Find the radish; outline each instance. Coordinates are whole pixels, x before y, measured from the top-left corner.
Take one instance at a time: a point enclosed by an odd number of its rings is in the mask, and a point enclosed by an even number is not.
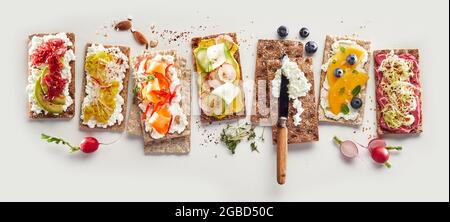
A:
[[[358,156],[359,152],[357,147],[355,143],[349,140],[347,140],[343,141],[338,138],[335,135],[333,139],[340,147],[340,150],[343,155],[348,158],[354,158]]]
[[[92,137],[85,137],[81,143],[80,144],[80,150],[85,153],[90,153],[95,152],[98,148],[100,144],[96,138]]]
[[[371,157],[375,162],[386,165],[386,167],[391,168],[391,164],[389,162],[390,155],[389,150],[395,150],[399,151],[402,150],[402,146],[388,146],[384,140],[380,138],[375,138],[370,141],[367,147],[364,146],[358,143],[359,145],[368,149],[371,155]],[[342,141],[335,136],[333,139],[340,147],[341,152],[345,157],[350,158],[354,158],[358,156],[358,149],[355,143],[349,140]]]
[[[384,147],[388,150],[398,150],[398,151],[402,150],[402,147],[400,146],[387,146],[386,142],[383,139],[379,138],[373,138],[369,143],[367,147],[370,152],[371,152],[372,149],[379,147]]]
[[[72,152],[81,151],[84,153],[92,153],[98,150],[99,146],[102,145],[110,145],[118,141],[121,137],[110,143],[100,143],[96,138],[92,137],[85,137],[82,141],[79,146],[74,146],[72,145],[68,142],[61,138],[50,136],[42,133],[41,136],[41,140],[45,140],[49,143],[53,143],[60,144],[60,143],[69,147],[69,152],[74,153]]]
[[[387,147],[376,147],[371,150],[371,156],[374,161],[381,164],[384,164],[386,167],[391,168],[391,165],[388,160],[389,160],[390,155],[388,149],[385,148]]]
[[[373,160],[378,163],[383,164],[387,167],[391,169],[391,165],[388,161],[390,156],[389,150],[395,150],[399,151],[402,150],[402,146],[387,146],[387,144],[384,139],[378,138],[373,138],[369,143],[367,147],[370,153]]]

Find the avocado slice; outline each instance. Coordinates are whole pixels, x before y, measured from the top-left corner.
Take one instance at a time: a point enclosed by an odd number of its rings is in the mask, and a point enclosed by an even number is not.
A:
[[[50,113],[57,114],[64,112],[63,105],[61,105],[55,104],[49,101],[44,98],[44,94],[41,85],[42,74],[36,82],[34,92],[34,96],[39,106]]]
[[[203,71],[207,73],[211,72],[212,71],[212,67],[210,62],[207,57],[207,48],[197,48],[195,51],[195,56],[197,63],[202,70]]]
[[[43,80],[43,77],[49,72],[48,67],[46,67],[42,70],[41,75],[41,79],[40,77],[39,81],[42,91],[43,95],[46,95],[48,92],[48,87]],[[64,105],[66,102],[66,97],[62,94],[54,98],[51,102],[58,105]]]
[[[48,68],[47,66],[42,70],[41,75],[40,79],[39,77],[39,82],[41,86],[43,93],[43,94],[47,94],[48,92],[48,88],[44,81],[43,82],[43,78],[48,72]]]
[[[60,95],[56,97],[52,100],[51,99],[51,103],[58,105],[65,105],[66,103],[66,96],[65,96],[61,94],[62,95]]]

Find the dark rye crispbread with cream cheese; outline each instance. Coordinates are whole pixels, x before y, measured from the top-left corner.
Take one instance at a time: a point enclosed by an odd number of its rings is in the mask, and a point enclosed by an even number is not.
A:
[[[281,57],[286,54],[291,60],[296,62],[300,70],[304,73],[306,78],[311,85],[307,95],[299,98],[302,104],[304,110],[301,115],[301,123],[297,126],[294,125],[293,116],[297,113],[293,106],[293,101],[289,99],[289,116],[287,124],[288,132],[288,144],[319,141],[317,112],[314,91],[314,75],[312,69],[312,57],[304,57],[303,50],[303,43],[289,40],[259,40],[257,47],[257,54],[255,74],[255,88],[252,109],[252,113],[251,120],[252,124],[263,125],[268,125],[272,126],[273,143],[276,143],[277,128],[276,123],[278,116],[273,114],[277,114],[278,104],[278,100],[272,96],[271,89],[271,81],[274,79],[276,71],[281,68],[282,62]],[[267,96],[268,99],[262,98]]]
[[[74,117],[75,109],[75,61],[71,61],[69,64],[71,68],[71,80],[68,87],[69,91],[69,96],[72,98],[73,102],[67,109],[66,111],[58,115],[55,115],[50,113],[44,114],[46,113],[41,113],[37,114],[30,110],[32,105],[30,101],[28,104],[28,117],[33,120],[46,119],[71,119]],[[72,50],[75,54],[75,33],[65,33],[68,39],[72,42],[72,46],[68,46],[67,50]],[[32,47],[31,46],[31,41],[34,36],[41,37],[48,35],[53,35],[58,33],[42,33],[40,34],[33,34],[28,37],[28,48]],[[32,67],[28,66],[28,76],[31,75],[31,68]],[[32,55],[28,55],[28,61],[30,65],[32,56]]]
[[[339,123],[344,125],[353,126],[358,126],[362,124],[364,116],[365,103],[367,83],[363,86],[362,86],[358,96],[362,101],[362,106],[358,110],[358,117],[354,120],[345,120],[344,118],[340,118],[336,120],[325,116],[325,112],[321,105],[322,96],[321,93],[326,77],[327,72],[321,69],[319,94],[318,111],[318,117],[320,122],[335,123]],[[323,58],[323,64],[326,64],[332,56],[332,46],[334,42],[341,40],[347,40],[356,42],[360,46],[366,50],[368,54],[367,57],[371,58],[371,42],[363,40],[347,37],[340,37],[327,35],[325,42]],[[368,59],[364,66],[364,70],[368,76],[370,64],[370,59]]]
[[[130,62],[131,58],[130,57],[130,47],[120,46],[106,45],[102,45],[105,49],[114,47],[118,48],[128,59],[128,67],[125,73],[125,76],[122,81],[123,87],[119,94],[123,98],[124,102],[122,106],[122,110],[121,114],[123,115],[123,120],[119,125],[117,122],[113,125],[105,128],[99,127],[91,128],[83,123],[81,116],[83,112],[83,101],[86,96],[86,88],[87,80],[86,78],[87,72],[85,67],[84,72],[82,84],[82,88],[80,100],[80,113],[79,128],[82,130],[87,130],[119,132],[123,132],[125,129],[127,112],[128,89],[130,74],[130,66],[131,68]],[[85,63],[87,57],[88,49],[93,43],[87,43],[85,50]]]
[[[384,50],[375,50],[373,54],[374,60],[375,61],[374,68],[375,78],[376,100],[377,131],[378,135],[393,134],[417,134],[423,132],[423,123],[422,104],[423,100],[422,91],[422,87],[420,79],[421,78],[420,67],[420,57],[418,49],[386,49]],[[383,100],[382,95],[382,90],[380,93],[383,77],[379,75],[383,74],[378,70],[382,61],[386,58],[382,58],[383,55],[387,55],[392,52],[396,56],[404,55],[408,57],[411,56],[416,62],[412,68],[413,74],[415,75],[411,77],[409,83],[413,78],[413,84],[415,84],[417,88],[415,91],[417,98],[417,107],[414,111],[418,120],[416,118],[414,125],[407,130],[398,130],[386,129],[382,127],[381,119],[383,115],[382,108],[380,102]]]
[[[203,123],[211,123],[221,121],[236,120],[241,119],[246,117],[245,96],[245,94],[242,83],[243,81],[242,69],[240,59],[240,49],[239,49],[233,54],[235,55],[232,55],[237,62],[240,70],[241,72],[241,84],[239,85],[242,95],[243,101],[244,107],[243,105],[243,110],[237,113],[228,114],[225,116],[221,118],[217,118],[213,116],[209,116],[204,113],[200,108],[200,121]],[[195,57],[194,51],[199,45],[199,43],[203,40],[208,39],[212,39],[222,35],[227,35],[231,37],[233,39],[234,43],[238,44],[237,37],[236,33],[222,33],[220,34],[213,35],[202,37],[196,37],[191,40],[191,41],[193,64],[194,69],[196,69],[197,65],[197,63]],[[199,96],[198,94],[199,98],[200,100],[200,94]]]

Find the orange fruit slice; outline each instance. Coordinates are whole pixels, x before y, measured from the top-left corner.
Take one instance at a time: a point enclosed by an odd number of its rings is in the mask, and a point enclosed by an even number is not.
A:
[[[158,133],[163,134],[167,134],[168,131],[170,126],[171,119],[171,115],[168,109],[167,108],[163,108],[152,114],[157,116],[151,118],[152,120],[151,124],[152,126]]]
[[[164,75],[165,73],[165,69],[167,65],[165,63],[151,60],[150,58],[146,63],[146,73],[149,74],[159,73]]]
[[[361,64],[361,61],[364,55],[364,51],[354,47],[345,46],[341,46],[333,57],[330,58],[330,62],[327,71],[327,79],[330,87],[335,84],[335,82],[340,78],[338,78],[334,75],[334,71],[336,68],[340,68],[344,71],[344,75],[350,73],[352,73],[355,68]],[[358,59],[357,63],[353,65],[348,64],[346,60],[347,58],[350,54],[352,54],[356,55]]]
[[[343,104],[347,105],[351,100],[353,96],[352,91],[358,86],[364,86],[368,80],[368,75],[364,73],[353,72],[345,75],[337,80],[329,90],[328,99],[330,107],[331,112],[336,115],[341,112],[341,108]]]

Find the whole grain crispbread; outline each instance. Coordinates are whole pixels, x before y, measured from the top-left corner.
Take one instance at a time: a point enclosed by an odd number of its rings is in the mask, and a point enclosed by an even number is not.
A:
[[[37,114],[31,111],[31,104],[29,101],[28,106],[28,115],[29,119],[35,120],[46,119],[71,119],[74,117],[75,109],[75,61],[71,61],[69,64],[71,67],[71,81],[69,84],[69,94],[73,101],[73,104],[68,107],[66,111],[58,115],[54,115],[50,113],[44,114],[46,113],[43,113]],[[75,54],[75,34],[73,33],[66,33],[67,36],[70,40],[72,42],[72,46],[68,47],[68,50],[72,49]],[[31,46],[31,41],[34,36],[36,36],[41,37],[47,35],[56,34],[58,33],[45,34],[47,33],[44,33],[40,34],[36,34],[30,35],[28,39],[28,44],[30,48]],[[28,75],[31,75],[31,70],[29,66],[28,69]],[[31,55],[28,55],[29,64],[31,61]]]
[[[289,117],[287,122],[288,134],[288,144],[292,144],[316,141],[318,141],[319,137],[318,130],[318,122],[316,104],[314,90],[314,75],[312,69],[312,58],[308,57],[309,58],[293,59],[298,65],[300,69],[304,72],[306,77],[311,85],[311,88],[309,92],[306,96],[300,98],[301,103],[304,110],[301,116],[301,120],[300,125],[296,126],[295,127],[293,117],[296,113],[296,111],[293,107],[293,102],[291,99],[289,102]],[[269,79],[271,80],[275,77],[275,73],[281,66],[281,60],[268,60],[267,67],[269,75]],[[276,144],[277,142],[277,131],[278,127],[276,125],[272,126],[273,143]],[[272,94],[270,91],[270,95]]]
[[[226,115],[225,117],[221,118],[220,119],[213,116],[207,116],[201,109],[200,119],[201,123],[211,123],[221,121],[228,121],[241,119],[246,117],[246,110],[245,105],[242,111],[238,113],[234,113],[230,115]],[[222,33],[220,34],[213,35],[202,37],[196,37],[191,40],[191,41],[193,64],[194,69],[197,69],[194,67],[197,67],[194,52],[201,40],[214,38],[219,36],[222,35],[228,35],[232,38],[235,43],[238,43],[236,33]],[[240,59],[240,53],[238,49],[234,55],[233,55],[239,65],[239,67],[241,71],[241,76],[243,76],[242,73],[242,69]],[[244,94],[243,97],[243,104],[247,104],[246,103],[245,100],[245,92],[242,84],[240,84],[240,88],[242,93]],[[243,77],[242,80],[243,82]]]
[[[125,129],[127,112],[128,89],[131,65],[130,60],[131,60],[130,55],[130,48],[128,47],[122,46],[102,45],[106,48],[116,47],[120,49],[122,53],[124,53],[128,58],[128,63],[129,67],[126,72],[123,81],[123,88],[120,93],[120,94],[124,100],[124,103],[122,107],[122,114],[124,118],[120,124],[115,123],[114,125],[103,128],[98,127],[92,128],[84,124],[82,118],[81,120],[81,115],[83,111],[82,107],[83,105],[83,101],[86,96],[85,88],[87,83],[86,78],[87,72],[85,69],[84,71],[81,96],[80,101],[80,111],[79,128],[82,130],[106,131],[117,132],[123,132]],[[87,56],[87,49],[93,44],[87,43],[85,51],[85,60]]]
[[[359,95],[360,99],[363,101],[363,105],[359,108],[357,120],[346,120],[342,118],[338,120],[331,119],[326,117],[323,109],[320,104],[321,96],[321,90],[319,90],[319,102],[317,107],[318,109],[318,117],[320,122],[337,123],[345,125],[352,126],[356,127],[361,125],[363,121],[365,105],[367,82],[366,85],[361,88]],[[326,37],[323,58],[323,64],[325,64],[332,55],[331,53],[332,49],[332,45],[335,41],[344,40],[350,40],[354,41],[363,48],[367,50],[369,59],[371,57],[371,47],[370,49],[371,42],[363,40],[346,37],[335,37],[328,35]],[[326,71],[321,70],[320,89],[323,89],[323,84],[326,78]],[[368,75],[369,72],[370,60],[368,60],[364,66],[364,69]]]
[[[177,55],[176,51],[172,50],[167,51],[151,52],[146,52],[142,55],[141,55],[136,58],[148,57],[152,57],[158,54],[165,55],[171,55],[175,57],[174,66],[178,72],[179,78],[182,82],[182,108],[187,115],[189,123],[184,131],[180,134],[175,133],[173,134],[168,134],[164,137],[160,139],[153,139],[148,132],[145,132],[144,123],[141,118],[142,111],[138,106],[139,101],[134,94],[133,102],[130,109],[129,118],[127,124],[127,133],[134,136],[143,137],[144,145],[144,154],[184,154],[190,152],[191,117],[191,110],[190,106],[191,102],[191,70],[187,67],[186,60],[180,56]],[[132,84],[136,84],[135,80]]]
[[[376,109],[377,127],[377,131],[378,135],[399,134],[418,134],[423,132],[423,121],[422,108],[419,114],[420,118],[419,123],[416,129],[414,129],[410,132],[406,133],[399,133],[386,130],[381,128],[380,124],[381,112],[381,108],[377,101],[376,104]],[[377,62],[375,58],[380,54],[387,54],[393,51],[397,55],[406,54],[410,54],[416,58],[418,65],[420,62],[420,56],[419,49],[386,49],[382,50],[376,50],[373,52],[374,64],[374,73],[376,73],[380,65]],[[381,80],[376,77],[379,77],[375,74],[375,90],[379,87]],[[422,107],[423,96],[420,90],[419,101],[420,101],[418,105]],[[421,74],[419,68],[418,78],[419,82],[419,86],[422,90],[422,86],[420,82]],[[378,98],[375,100],[378,101]],[[378,94],[375,95],[378,96]]]
[[[253,99],[251,114],[251,122],[260,125],[273,125],[276,119],[270,118],[270,114],[274,112],[270,108],[270,103],[269,98],[260,95],[270,95],[269,92],[270,85],[268,80],[267,65],[267,61],[270,60],[280,59],[285,53],[290,59],[303,58],[303,45],[301,42],[289,40],[258,40],[256,57],[255,76]]]
[[[251,120],[252,124],[267,125],[269,123],[272,127],[273,143],[277,143],[277,128],[276,123],[278,118],[277,114],[278,104],[278,100],[272,96],[270,81],[274,79],[276,71],[281,68],[281,57],[285,54],[292,60],[296,62],[311,85],[311,89],[307,95],[300,98],[304,111],[301,115],[302,120],[299,126],[294,125],[293,117],[297,111],[293,107],[293,101],[289,100],[289,116],[287,124],[288,132],[288,144],[292,144],[315,141],[319,140],[318,129],[318,124],[316,104],[314,90],[314,76],[312,68],[312,57],[303,58],[303,44],[299,42],[287,40],[258,40],[257,53],[255,76],[255,88]]]

